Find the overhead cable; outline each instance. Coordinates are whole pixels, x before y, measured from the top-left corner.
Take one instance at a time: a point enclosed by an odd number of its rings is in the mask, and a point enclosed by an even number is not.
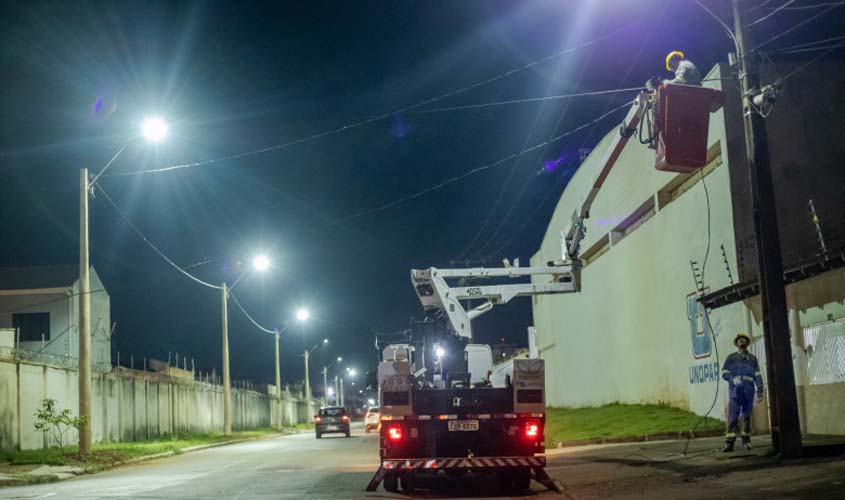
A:
[[[820,17],[832,10],[840,6],[845,5],[845,2],[833,5],[814,15],[786,30],[780,32],[771,38],[755,46],[752,50],[756,51],[762,47],[778,39],[779,39],[795,30]]]
[[[569,99],[577,97],[604,95],[610,94],[630,92],[642,90],[642,86],[623,89],[584,92],[578,93],[540,97],[518,99],[485,103],[472,104],[421,110],[415,112],[415,114],[426,114],[453,111],[475,109],[506,105],[556,100]]]
[[[564,49],[543,58],[525,64],[484,80],[469,85],[411,105],[366,119],[299,139],[263,148],[212,159],[195,162],[164,167],[112,174],[112,176],[130,176],[164,172],[207,165],[215,163],[229,161],[273,151],[281,150],[289,147],[328,136],[392,117],[466,92],[505,78],[530,68],[583,48],[593,45],[612,37],[639,24],[639,22],[635,22],[591,40],[585,41],[578,45]]]
[[[793,45],[776,49],[773,53],[782,53],[796,49],[804,48],[821,45],[831,42],[837,41],[845,39],[845,34],[836,36],[820,40]]]
[[[385,204],[336,219],[322,227],[331,227],[346,221],[358,218],[385,210],[404,203],[479,173],[496,167],[508,161],[517,157],[518,153],[514,153],[494,162],[477,167],[469,171],[438,183],[429,187]],[[574,133],[584,129],[600,121],[618,111],[631,105],[635,101],[631,100],[601,115],[593,120],[548,140],[526,149],[522,152],[527,153],[546,146]]]
[[[789,0],[768,14],[748,24],[747,27],[751,27],[756,25],[765,21],[790,5],[796,1],[794,0]]]
[[[486,229],[503,198],[519,166],[523,155],[539,122],[548,101],[543,100],[525,137],[520,151],[516,157],[507,179],[501,189],[497,198],[484,221],[469,243],[454,260],[460,260],[475,244]],[[556,79],[563,61],[559,60],[556,68],[550,80],[546,90],[546,97],[550,94],[555,84]]]
[[[786,81],[788,79],[806,68],[835,49],[845,47],[845,43],[841,43],[828,49],[814,57],[801,66],[786,75],[782,79],[782,81]]]
[[[230,289],[229,293],[229,297],[231,297],[237,306],[247,319],[257,328],[265,333],[274,334],[278,333],[274,330],[271,330],[261,325],[255,320],[253,318],[240,303],[232,291]]]
[[[96,186],[119,215],[130,228],[153,250],[172,267],[195,282],[207,287],[220,290],[222,287],[204,281],[189,273],[184,269],[176,264],[166,255],[139,230],[118,206],[103,188],[101,184],[97,183]]]

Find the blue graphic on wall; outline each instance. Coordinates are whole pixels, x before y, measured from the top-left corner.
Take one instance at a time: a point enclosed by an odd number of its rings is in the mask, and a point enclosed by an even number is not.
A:
[[[693,358],[699,360],[710,358],[712,351],[712,340],[713,336],[710,323],[704,313],[704,306],[697,301],[697,295],[693,293],[687,296],[687,314],[689,321],[690,335]],[[719,367],[718,362],[707,362],[701,363],[692,363],[689,368],[689,384],[697,384],[719,382]]]

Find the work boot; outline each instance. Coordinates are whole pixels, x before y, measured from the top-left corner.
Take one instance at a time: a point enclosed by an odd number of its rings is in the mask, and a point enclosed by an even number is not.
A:
[[[724,447],[722,451],[726,453],[729,452],[733,452],[734,450],[734,443],[732,442],[727,442]]]
[[[742,443],[744,449],[751,451],[752,447],[750,443],[750,439],[744,439]]]

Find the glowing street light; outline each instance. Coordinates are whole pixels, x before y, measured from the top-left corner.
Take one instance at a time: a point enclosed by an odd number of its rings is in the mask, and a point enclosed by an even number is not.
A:
[[[270,266],[270,261],[267,255],[258,255],[254,257],[253,262],[253,266],[256,271],[261,272],[266,271]]]
[[[307,322],[310,317],[310,313],[308,309],[304,308],[301,308],[296,311],[296,317],[297,321],[302,322]]]
[[[159,142],[166,138],[168,132],[166,123],[161,117],[148,117],[141,124],[141,131],[143,136],[150,142]]]

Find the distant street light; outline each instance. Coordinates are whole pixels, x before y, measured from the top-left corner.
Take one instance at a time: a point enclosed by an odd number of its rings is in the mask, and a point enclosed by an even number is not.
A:
[[[143,135],[148,141],[155,142],[159,142],[166,138],[168,131],[166,123],[161,117],[148,117],[141,124],[141,130]]]
[[[296,312],[296,317],[297,321],[301,322],[305,322],[309,320],[310,318],[310,312],[308,309],[304,308],[299,308]]]

